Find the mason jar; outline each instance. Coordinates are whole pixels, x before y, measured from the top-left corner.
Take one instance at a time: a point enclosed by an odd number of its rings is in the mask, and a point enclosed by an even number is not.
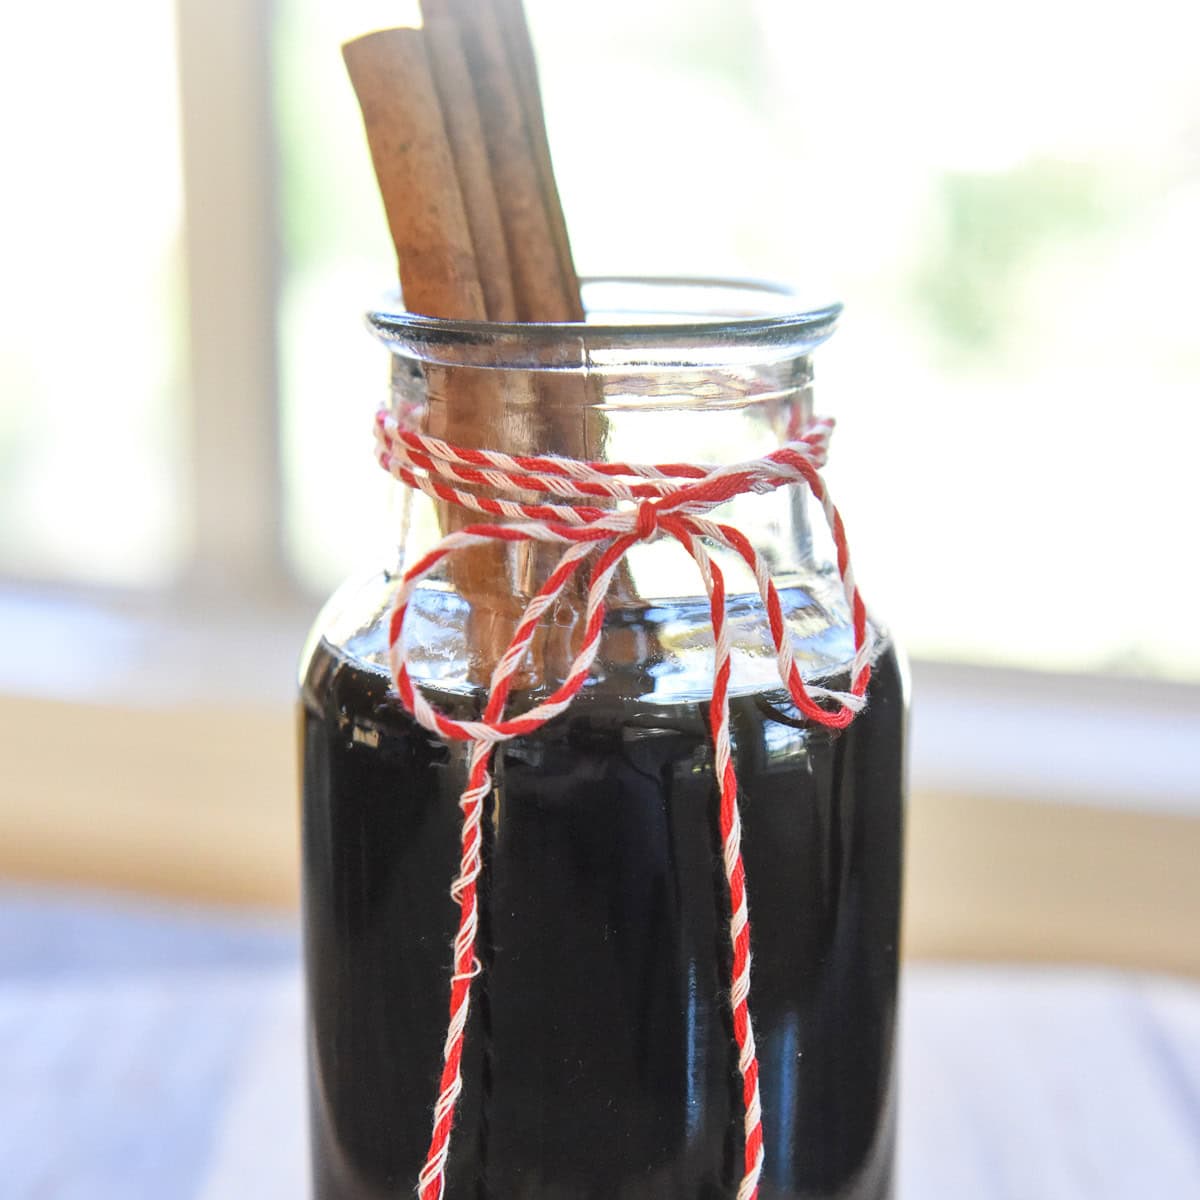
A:
[[[743,1089],[731,1020],[729,910],[708,719],[713,689],[713,617],[696,564],[676,540],[659,536],[630,550],[611,589],[597,659],[573,704],[538,731],[497,745],[484,815],[475,978],[444,1192],[450,1200],[704,1200],[736,1196],[743,1177]],[[457,908],[448,891],[458,870],[467,744],[430,734],[401,705],[388,670],[388,619],[402,571],[450,531],[478,519],[406,490],[400,546],[382,547],[378,571],[343,586],[316,621],[302,662],[303,878],[314,1197],[318,1200],[389,1200],[413,1193],[426,1154],[443,1057]],[[757,1194],[767,1200],[878,1200],[891,1194],[906,693],[902,666],[878,623],[866,708],[841,732],[806,720],[783,687],[755,579],[739,556],[711,548],[727,579],[731,726],[753,951],[750,1005],[757,1044],[764,1152]],[[718,464],[756,459],[797,434],[813,416],[813,351],[834,332],[837,307],[803,311],[788,292],[734,283],[596,280],[586,285],[587,324],[493,325],[430,319],[382,305],[368,322],[391,356],[390,414],[405,427],[474,448],[612,462]],[[426,698],[452,717],[479,717],[498,656],[559,552],[546,545],[494,543],[444,561],[413,593],[406,620],[411,672]],[[769,565],[797,662],[808,682],[844,688],[854,655],[851,620],[818,508],[797,487],[736,496],[713,515],[742,531]],[[579,642],[582,596],[568,589],[542,621],[507,708],[521,713],[561,684]]]

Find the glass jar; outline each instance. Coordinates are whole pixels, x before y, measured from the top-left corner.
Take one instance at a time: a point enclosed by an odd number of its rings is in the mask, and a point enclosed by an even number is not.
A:
[[[728,899],[722,868],[707,703],[712,694],[712,618],[695,564],[677,542],[664,537],[634,547],[613,586],[596,664],[572,707],[538,731],[497,747],[485,817],[476,978],[446,1182],[448,1200],[691,1200],[734,1196],[741,1178],[742,1101],[730,1015]],[[412,1193],[427,1149],[442,1060],[457,910],[447,891],[457,871],[467,744],[430,735],[403,708],[388,676],[387,625],[400,571],[468,517],[406,492],[401,548],[377,574],[344,586],[317,620],[302,662],[304,904],[315,1200],[382,1200]],[[905,700],[902,666],[881,630],[866,709],[841,733],[805,721],[783,687],[752,575],[736,555],[713,551],[727,578],[732,657],[731,720],[752,931],[751,1007],[758,1047],[765,1151],[760,1197],[878,1200],[891,1194]],[[596,461],[723,463],[757,458],[803,427],[812,414],[812,351],[833,332],[837,308],[799,312],[791,295],[745,284],[596,281],[586,286],[588,325],[477,325],[375,310],[369,323],[392,353],[391,411],[406,424],[451,442],[513,453],[560,453]],[[559,551],[527,543],[482,546],[423,581],[409,605],[410,670],[428,698],[453,717],[478,717],[492,667]],[[846,603],[798,487],[733,499],[715,516],[740,528],[769,562],[804,678],[844,686],[854,650]],[[579,640],[581,594],[568,591],[544,618],[507,710],[520,713],[560,683]]]

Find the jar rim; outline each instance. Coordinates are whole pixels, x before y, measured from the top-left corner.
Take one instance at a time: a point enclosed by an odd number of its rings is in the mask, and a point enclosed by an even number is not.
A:
[[[661,277],[629,278],[604,276],[580,281],[587,318],[585,322],[509,323],[438,318],[405,311],[398,292],[391,292],[365,314],[370,330],[394,355],[421,363],[505,370],[596,372],[752,365],[804,357],[833,334],[843,306],[837,302],[807,307],[796,290],[769,282],[712,278]]]

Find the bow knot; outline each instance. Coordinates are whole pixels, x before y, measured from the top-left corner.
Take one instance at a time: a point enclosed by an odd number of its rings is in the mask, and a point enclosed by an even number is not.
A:
[[[648,541],[653,538],[659,527],[659,504],[648,500],[640,503],[637,508],[634,530],[640,541]]]

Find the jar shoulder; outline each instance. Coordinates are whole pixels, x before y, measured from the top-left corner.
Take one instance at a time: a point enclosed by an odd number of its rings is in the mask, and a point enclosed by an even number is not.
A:
[[[713,630],[710,606],[706,597],[685,596],[609,606],[606,612],[600,646],[585,694],[667,705],[693,703],[712,695]],[[411,677],[441,695],[467,696],[477,693],[492,671],[473,648],[469,631],[487,618],[450,587],[437,583],[417,588],[410,601],[405,630]],[[312,690],[314,675],[326,670],[316,659],[321,645],[366,672],[388,677],[387,635],[391,608],[399,585],[397,575],[381,572],[348,580],[331,598],[314,622],[300,662],[301,688]],[[853,655],[853,635],[841,587],[832,571],[816,569],[779,578],[777,584],[784,620],[801,673],[809,680],[829,681],[845,673]],[[730,637],[732,694],[762,693],[779,687],[776,654],[760,596],[755,593],[728,596],[725,617]],[[550,676],[531,687],[530,697],[549,690],[562,680]],[[569,640],[571,631],[560,626],[551,634]]]

